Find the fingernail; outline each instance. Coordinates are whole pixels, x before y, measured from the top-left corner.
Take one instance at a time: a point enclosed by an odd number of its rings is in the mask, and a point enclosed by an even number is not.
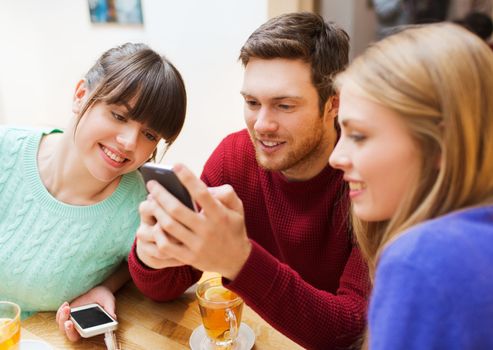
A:
[[[148,188],[149,192],[153,190],[151,189],[155,186],[156,182],[157,181],[151,180],[147,182],[147,190]]]
[[[177,173],[181,171],[183,169],[183,165],[181,164],[177,164],[173,166],[173,170]]]
[[[65,329],[69,330],[71,326],[71,323],[68,321],[67,320],[64,324]]]

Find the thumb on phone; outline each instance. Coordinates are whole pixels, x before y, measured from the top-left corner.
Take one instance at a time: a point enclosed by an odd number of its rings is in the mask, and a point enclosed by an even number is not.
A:
[[[116,320],[117,318],[115,310],[116,308],[114,299],[107,298],[104,300],[102,300],[102,304],[101,305],[104,309],[106,311]]]

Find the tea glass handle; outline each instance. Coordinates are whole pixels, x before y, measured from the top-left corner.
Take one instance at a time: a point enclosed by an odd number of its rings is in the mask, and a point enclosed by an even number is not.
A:
[[[226,319],[229,323],[230,330],[230,334],[231,340],[235,340],[237,337],[239,327],[238,327],[236,315],[235,314],[231,309],[227,308],[226,311]]]

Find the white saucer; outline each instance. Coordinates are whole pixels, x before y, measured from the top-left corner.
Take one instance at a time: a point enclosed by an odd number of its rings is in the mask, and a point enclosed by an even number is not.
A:
[[[20,341],[20,350],[53,350],[53,348],[47,343],[43,341],[37,340],[28,340],[24,339]]]
[[[255,335],[252,329],[245,323],[241,323],[239,330],[238,338],[233,350],[250,350],[253,346],[255,342]],[[190,346],[192,350],[208,350],[208,341],[203,324],[193,331],[189,341]]]

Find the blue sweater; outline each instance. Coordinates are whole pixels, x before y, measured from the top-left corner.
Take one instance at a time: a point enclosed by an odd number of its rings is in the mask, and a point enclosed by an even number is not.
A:
[[[437,349],[449,350],[480,349],[493,349],[493,206],[488,206],[455,212],[413,227],[388,247],[384,252],[378,265],[374,289],[369,311],[370,349],[374,350]]]
[[[138,205],[146,196],[144,184],[140,174],[133,172],[123,176],[117,188],[111,196],[96,204],[84,206],[69,205],[59,201],[50,194],[44,186],[38,172],[36,156],[42,135],[41,131],[0,127],[0,300],[9,300],[20,304],[24,317],[35,311],[52,311],[57,309],[63,301],[70,301],[105,280],[127,257],[139,222]]]

